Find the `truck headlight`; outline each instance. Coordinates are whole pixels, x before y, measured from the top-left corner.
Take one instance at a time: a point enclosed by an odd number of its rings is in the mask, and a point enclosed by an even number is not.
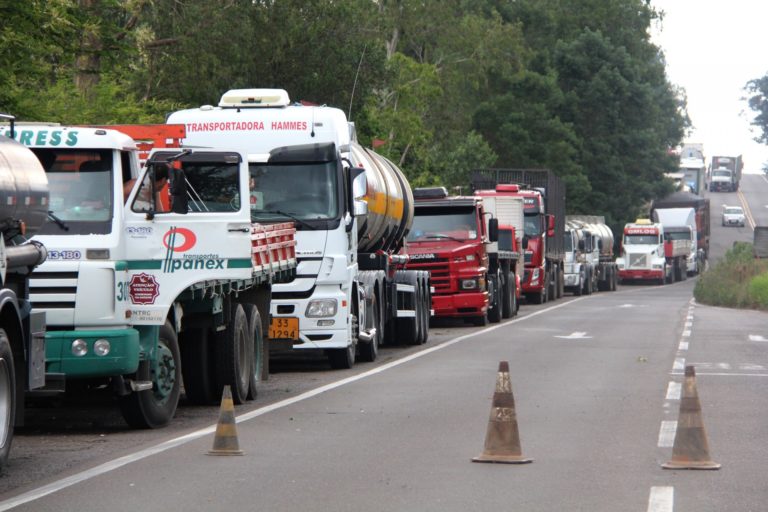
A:
[[[77,339],[72,342],[71,346],[71,350],[72,354],[78,357],[81,357],[86,355],[88,351],[88,346],[87,342],[83,339]]]
[[[309,318],[328,317],[335,316],[337,309],[337,299],[318,299],[310,301],[306,309],[305,315]]]
[[[471,278],[473,279],[461,279],[460,282],[460,288],[463,290],[475,290],[479,288],[479,285],[477,279]]]
[[[653,263],[652,268],[656,270],[660,270],[664,267],[663,266],[662,264],[654,264]]]

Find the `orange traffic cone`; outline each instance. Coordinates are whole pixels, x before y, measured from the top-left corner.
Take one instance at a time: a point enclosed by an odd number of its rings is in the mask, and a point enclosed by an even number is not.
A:
[[[479,456],[472,459],[473,462],[503,463],[514,464],[529,463],[533,460],[522,456],[514,402],[509,374],[509,366],[507,361],[500,361],[487,431],[483,453]]]
[[[239,449],[239,446],[234,411],[234,406],[230,386],[224,386],[219,419],[216,430],[212,449],[208,453],[208,455],[243,455],[243,451]]]
[[[695,382],[695,370],[693,366],[685,366],[685,378],[680,406],[678,422],[674,443],[672,459],[661,467],[668,469],[718,469],[722,466],[710,459],[707,438],[702,419],[700,405]]]

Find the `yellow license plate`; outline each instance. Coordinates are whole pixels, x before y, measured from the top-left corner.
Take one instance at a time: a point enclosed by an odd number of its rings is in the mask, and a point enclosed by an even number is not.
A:
[[[299,340],[299,319],[294,317],[272,317],[269,330],[269,338],[274,339],[286,339]]]

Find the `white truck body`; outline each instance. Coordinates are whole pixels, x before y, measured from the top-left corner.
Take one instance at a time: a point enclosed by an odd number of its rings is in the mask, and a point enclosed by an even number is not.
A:
[[[208,106],[173,112],[166,122],[186,125],[185,147],[230,147],[246,153],[260,196],[251,198],[253,218],[297,218],[297,276],[293,281],[273,286],[270,334],[272,349],[325,350],[333,367],[350,367],[357,351],[366,360],[374,359],[385,330],[392,334],[398,321],[416,321],[425,341],[428,320],[422,318],[424,306],[419,299],[409,307],[398,306],[396,296],[415,293],[412,287],[401,282],[390,294],[386,285],[391,280],[378,271],[361,271],[358,255],[362,245],[373,242],[365,238],[359,241],[356,235],[361,228],[360,216],[367,215],[367,227],[377,229],[378,224],[392,222],[392,211],[402,216],[408,202],[397,194],[393,173],[383,175],[385,192],[366,196],[364,192],[344,192],[355,187],[347,178],[347,167],[322,171],[312,170],[310,161],[303,169],[298,165],[279,168],[270,162],[281,149],[334,144],[340,159],[347,159],[355,166],[365,168],[369,192],[376,179],[370,153],[357,145],[354,129],[342,111],[333,107],[291,104],[284,90],[246,89],[226,92],[217,107]],[[352,202],[357,203],[364,198],[367,202],[366,212],[352,213]],[[313,200],[322,204],[316,212],[308,208]],[[421,272],[418,288],[426,286]]]
[[[665,236],[669,239],[679,239],[690,240],[691,244],[689,254],[687,257],[687,268],[690,274],[698,272],[700,264],[699,262],[700,258],[697,243],[697,237],[696,214],[694,208],[658,208],[653,210],[653,220],[662,224],[664,227]]]
[[[101,128],[51,125],[20,125],[16,138],[35,152],[46,170],[51,190],[50,220],[34,238],[50,246],[49,258],[40,268],[30,284],[33,309],[46,312],[49,323],[46,344],[48,371],[63,380],[84,379],[109,383],[117,394],[125,418],[132,427],[162,427],[173,417],[181,388],[181,357],[185,358],[184,382],[188,399],[201,403],[217,403],[224,385],[229,384],[236,404],[255,394],[255,380],[264,373],[257,352],[261,349],[260,318],[268,318],[271,283],[290,278],[295,264],[292,222],[268,226],[252,223],[248,203],[240,199],[250,195],[247,159],[235,151],[191,150],[182,155],[179,149],[154,152],[160,162],[173,161],[173,165],[153,163],[140,171],[136,141],[119,131]],[[209,346],[235,349],[215,356],[233,359],[225,371],[216,371],[208,360]],[[172,185],[185,188],[182,192],[172,194],[166,189],[150,191],[163,182],[150,179],[162,166]],[[139,176],[126,201],[123,184]],[[164,202],[170,198],[182,207],[172,210]]]

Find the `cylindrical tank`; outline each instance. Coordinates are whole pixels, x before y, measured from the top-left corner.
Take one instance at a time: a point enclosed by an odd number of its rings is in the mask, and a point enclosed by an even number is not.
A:
[[[31,150],[19,143],[6,137],[0,135],[0,230],[4,235],[10,230],[15,229],[19,221],[25,222],[27,236],[32,236],[40,229],[47,220],[49,201],[48,181],[44,170],[39,160]]]
[[[395,252],[401,248],[413,222],[414,208],[412,191],[408,182],[401,170],[391,161],[353,142],[350,146],[350,159],[353,165],[366,169],[367,190],[365,197],[368,207],[368,214],[358,225],[359,251],[364,252],[373,252],[380,250]]]
[[[614,236],[611,229],[605,222],[603,216],[589,215],[569,215],[566,220],[572,224],[580,224],[585,229],[592,233],[602,240],[602,246],[600,250],[601,257],[613,257],[613,252]]]

